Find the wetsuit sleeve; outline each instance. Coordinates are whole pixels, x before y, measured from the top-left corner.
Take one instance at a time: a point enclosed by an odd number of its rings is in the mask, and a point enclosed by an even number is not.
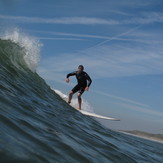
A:
[[[76,75],[76,72],[74,72],[67,74],[67,76],[65,77],[69,78],[69,76],[73,76]]]
[[[87,73],[85,74],[87,81],[88,79],[88,83],[87,85],[89,88],[90,84],[91,86],[92,80],[88,74]]]

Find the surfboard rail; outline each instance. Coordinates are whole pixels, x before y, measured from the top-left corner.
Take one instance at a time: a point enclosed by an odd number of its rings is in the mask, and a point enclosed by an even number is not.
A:
[[[93,113],[82,110],[79,111],[78,109],[78,111],[85,115],[97,118],[109,120],[116,121],[120,121],[120,119],[118,119],[110,117],[100,115]]]

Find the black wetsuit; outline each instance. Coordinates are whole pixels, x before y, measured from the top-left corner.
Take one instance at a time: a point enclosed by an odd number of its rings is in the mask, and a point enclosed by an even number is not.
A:
[[[77,71],[67,74],[67,78],[70,76],[74,76],[75,74],[78,83],[72,90],[73,93],[76,93],[77,91],[81,94],[82,94],[87,86],[89,87],[91,85],[92,81],[90,77],[87,73],[83,71],[80,73]],[[88,79],[88,84],[87,82]]]

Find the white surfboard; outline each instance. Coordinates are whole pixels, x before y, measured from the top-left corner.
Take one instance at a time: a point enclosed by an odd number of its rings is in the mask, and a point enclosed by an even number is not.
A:
[[[120,119],[112,118],[113,117],[108,117],[100,115],[93,113],[88,112],[83,110],[79,111],[78,109],[78,111],[85,115],[97,118],[109,120],[116,121],[120,121]]]

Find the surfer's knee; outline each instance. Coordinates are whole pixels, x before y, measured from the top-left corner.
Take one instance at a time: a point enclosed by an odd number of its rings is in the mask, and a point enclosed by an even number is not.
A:
[[[69,95],[73,95],[73,91],[70,91]]]
[[[79,97],[77,98],[81,98],[81,94],[79,92],[77,96]]]

